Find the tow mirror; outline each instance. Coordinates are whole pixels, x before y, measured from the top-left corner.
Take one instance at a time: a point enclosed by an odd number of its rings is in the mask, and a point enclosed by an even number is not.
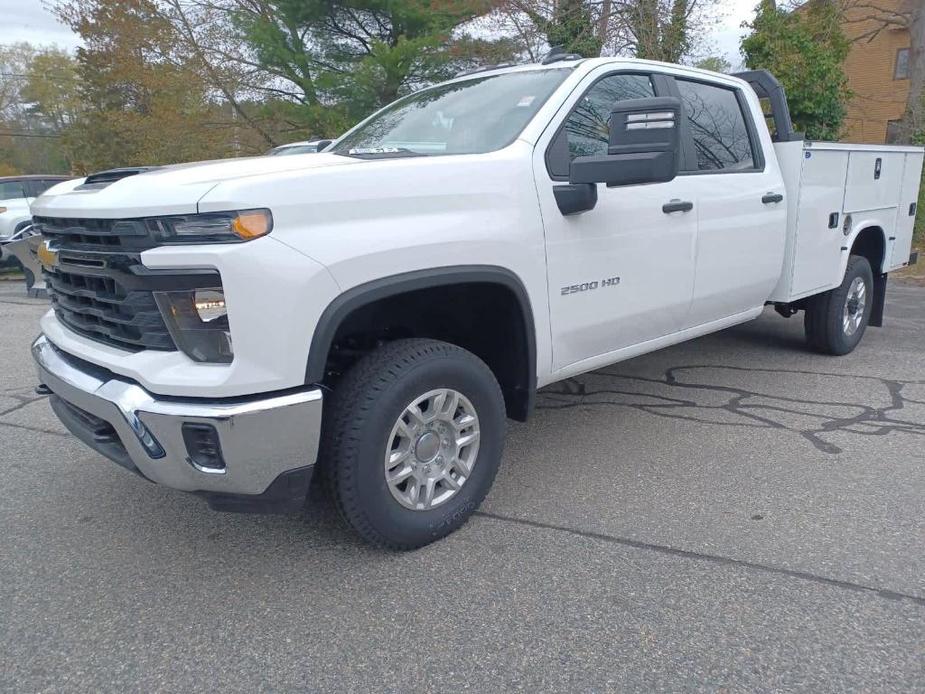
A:
[[[617,101],[611,110],[608,154],[579,157],[571,162],[569,180],[571,184],[590,184],[603,183],[610,187],[665,182],[673,180],[677,176],[680,154],[681,101],[674,97],[648,98]]]

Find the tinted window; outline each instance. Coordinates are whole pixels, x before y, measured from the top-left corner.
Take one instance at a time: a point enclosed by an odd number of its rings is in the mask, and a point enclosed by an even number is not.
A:
[[[26,192],[24,182],[20,181],[7,181],[3,182],[0,182],[0,200],[13,199],[29,197]]]
[[[695,146],[697,161],[697,170],[740,170],[754,168],[753,151],[743,113],[734,90],[696,82],[676,80],[688,116],[691,134]]]
[[[653,97],[655,94],[649,77],[644,75],[618,74],[605,77],[597,82],[586,92],[566,121],[564,130],[566,134],[570,161],[578,156],[607,155],[609,140],[609,119],[612,108],[615,102],[628,99]]]
[[[29,187],[32,197],[37,197],[46,191],[46,190],[60,182],[59,180],[50,179],[37,179],[29,182]]]

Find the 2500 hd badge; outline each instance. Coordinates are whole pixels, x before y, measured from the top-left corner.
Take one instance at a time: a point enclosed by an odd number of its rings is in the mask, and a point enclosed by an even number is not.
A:
[[[587,282],[577,285],[572,285],[561,288],[561,296],[595,290],[599,288],[619,286],[621,279],[617,276],[597,281]]]

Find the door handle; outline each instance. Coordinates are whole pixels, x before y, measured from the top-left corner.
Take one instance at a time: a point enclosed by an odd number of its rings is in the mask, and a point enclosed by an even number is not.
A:
[[[687,212],[693,209],[693,203],[688,201],[672,200],[662,206],[662,211],[667,214],[670,214],[676,212]]]
[[[762,203],[767,204],[778,203],[783,201],[784,197],[782,194],[776,193],[766,193],[762,198]]]

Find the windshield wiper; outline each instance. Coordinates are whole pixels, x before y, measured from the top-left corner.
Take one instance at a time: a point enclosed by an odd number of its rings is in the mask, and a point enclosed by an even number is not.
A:
[[[345,152],[339,151],[335,151],[331,153],[357,158],[370,159],[424,156],[422,154],[403,147],[370,147],[368,148],[352,148]]]

